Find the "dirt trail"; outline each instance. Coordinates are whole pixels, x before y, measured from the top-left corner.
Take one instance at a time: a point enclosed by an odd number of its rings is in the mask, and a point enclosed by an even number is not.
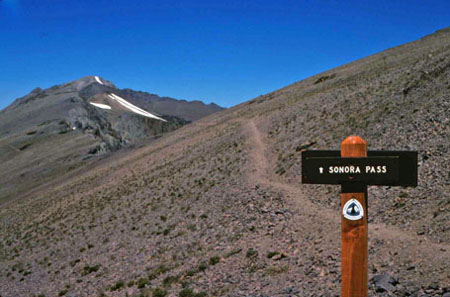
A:
[[[271,168],[271,163],[269,154],[266,148],[268,146],[267,141],[258,128],[256,119],[250,119],[243,123],[244,132],[248,137],[249,144],[251,148],[250,153],[251,164],[247,178],[250,183],[259,184],[270,187],[283,192],[298,210],[309,215],[314,215],[321,214],[321,219],[339,228],[340,224],[340,217],[339,212],[325,207],[321,207],[316,204],[312,203],[307,194],[302,190],[302,186],[287,184],[278,177]],[[372,223],[369,227],[369,238],[379,239],[384,241],[388,241],[390,246],[401,249],[408,245],[408,249],[412,249],[413,254],[421,254],[432,257],[435,262],[437,253],[441,260],[448,259],[450,262],[450,245],[434,243],[425,237],[410,233],[392,226],[388,226],[380,223],[376,224]]]
[[[300,188],[277,180],[277,177],[272,174],[271,165],[266,155],[266,143],[260,131],[257,127],[255,121],[252,119],[244,124],[246,132],[249,137],[248,139],[252,148],[250,155],[252,161],[251,166],[252,167],[248,176],[248,181],[257,184],[262,184],[266,186],[269,186],[281,191],[289,197],[296,206],[302,209],[302,213],[306,211],[309,214],[316,214],[318,207],[310,201]],[[338,222],[339,216],[337,213],[328,209],[321,209],[327,220]]]

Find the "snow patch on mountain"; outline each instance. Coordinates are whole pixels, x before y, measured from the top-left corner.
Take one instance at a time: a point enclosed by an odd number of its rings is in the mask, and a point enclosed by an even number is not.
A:
[[[95,80],[100,84],[103,85],[103,84],[99,77],[97,76],[95,76]]]
[[[111,110],[111,107],[109,105],[97,103],[90,102],[90,104],[102,109],[106,109]]]
[[[143,116],[159,120],[166,122],[164,119],[154,115],[130,103],[124,99],[114,94],[109,94],[108,97],[116,101],[126,108],[137,114],[139,114]]]

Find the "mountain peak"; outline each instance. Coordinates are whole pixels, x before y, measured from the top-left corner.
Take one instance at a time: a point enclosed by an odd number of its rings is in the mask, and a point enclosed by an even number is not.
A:
[[[74,87],[75,87],[77,91],[79,91],[90,85],[95,83],[96,84],[104,85],[104,86],[116,88],[116,86],[110,81],[104,79],[98,76],[86,76],[71,82],[70,84]]]

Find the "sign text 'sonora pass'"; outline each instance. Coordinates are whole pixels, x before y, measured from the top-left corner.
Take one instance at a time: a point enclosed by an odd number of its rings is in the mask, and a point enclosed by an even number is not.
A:
[[[339,184],[351,182],[357,182],[369,185],[417,185],[417,152],[399,152],[369,151],[366,158],[341,158],[339,151],[306,151],[302,153],[302,183],[319,184]]]

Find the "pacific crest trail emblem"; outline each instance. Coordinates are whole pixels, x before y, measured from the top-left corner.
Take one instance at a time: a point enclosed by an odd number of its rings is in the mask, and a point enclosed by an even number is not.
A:
[[[343,208],[342,212],[344,217],[349,220],[357,220],[361,219],[364,215],[364,210],[360,202],[355,199],[350,199],[350,200],[346,202]]]

